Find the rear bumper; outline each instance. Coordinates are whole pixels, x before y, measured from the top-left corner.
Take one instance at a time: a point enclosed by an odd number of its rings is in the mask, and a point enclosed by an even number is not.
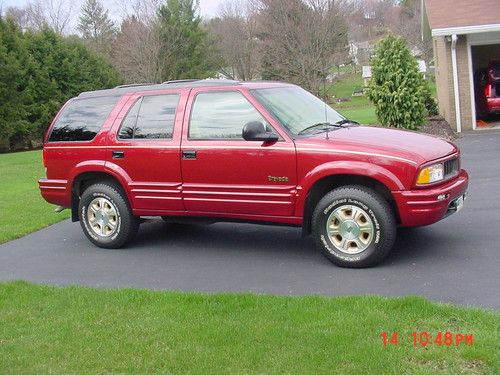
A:
[[[422,226],[434,223],[456,212],[455,201],[466,193],[468,186],[468,175],[465,170],[461,170],[458,176],[445,184],[427,189],[419,189],[404,191],[392,192],[398,208],[402,226]],[[438,196],[445,196],[439,200]]]
[[[487,98],[486,101],[486,111],[490,114],[496,114],[500,113],[500,97],[495,97],[497,98]]]
[[[52,204],[58,205],[66,208],[71,206],[71,197],[70,192],[67,187],[68,182],[65,180],[41,179],[38,181],[41,194],[44,199],[48,202]]]

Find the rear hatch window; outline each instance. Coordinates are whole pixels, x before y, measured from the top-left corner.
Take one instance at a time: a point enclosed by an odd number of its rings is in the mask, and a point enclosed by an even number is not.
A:
[[[496,80],[500,80],[500,60],[498,61],[494,61],[490,63],[490,74],[492,79],[496,81]]]
[[[119,98],[117,95],[112,97],[99,97],[80,99],[76,98],[69,102],[58,117],[53,127],[48,142],[89,141],[93,139],[100,130],[103,124],[116,104]]]

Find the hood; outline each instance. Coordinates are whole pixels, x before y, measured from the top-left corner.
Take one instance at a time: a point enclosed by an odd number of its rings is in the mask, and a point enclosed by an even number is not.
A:
[[[410,131],[392,129],[379,127],[361,126],[351,126],[340,129],[329,131],[329,139],[326,139],[325,133],[320,133],[316,135],[305,138],[297,139],[295,142],[303,146],[338,149],[342,149],[373,153],[407,159],[419,164],[434,160],[451,154],[457,151],[457,147],[451,143],[439,138]]]

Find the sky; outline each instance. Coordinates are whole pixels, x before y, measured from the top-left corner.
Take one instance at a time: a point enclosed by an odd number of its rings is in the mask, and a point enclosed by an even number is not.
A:
[[[200,12],[202,16],[208,18],[212,17],[216,15],[219,7],[223,0],[200,0]],[[10,6],[24,6],[29,0],[0,0],[0,5],[3,5],[3,9]],[[112,14],[113,9],[116,5],[116,0],[101,0],[105,7],[109,9]],[[83,0],[78,0],[76,1],[83,2]],[[67,0],[72,1],[74,0]]]

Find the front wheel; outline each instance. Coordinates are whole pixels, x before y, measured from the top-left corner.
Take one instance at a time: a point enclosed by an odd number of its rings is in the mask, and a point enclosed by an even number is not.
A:
[[[322,198],[314,210],[312,221],[312,231],[317,246],[328,259],[337,265],[344,267],[358,268],[373,266],[385,258],[393,246],[396,235],[396,223],[394,214],[388,202],[376,192],[363,186],[346,186],[331,191]]]
[[[130,207],[120,188],[116,184],[104,182],[89,186],[83,193],[79,205],[79,218],[82,229],[90,241],[99,247],[104,248],[120,248],[133,239],[137,232],[139,225],[139,221],[137,217],[133,215]]]

